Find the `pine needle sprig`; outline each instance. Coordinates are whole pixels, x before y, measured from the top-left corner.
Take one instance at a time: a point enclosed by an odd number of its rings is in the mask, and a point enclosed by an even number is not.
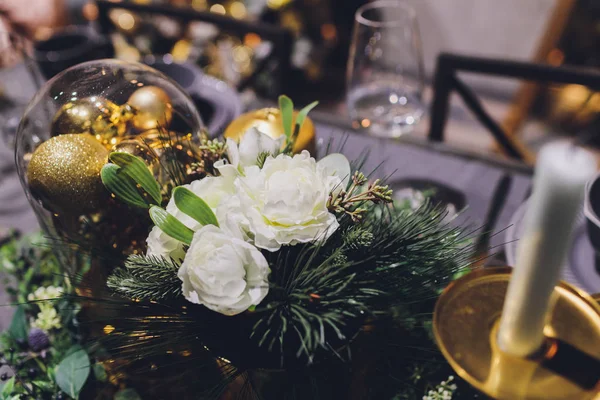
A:
[[[161,300],[169,298],[177,298],[182,296],[181,285],[181,281],[177,276],[180,264],[174,260],[161,257],[140,255],[130,255],[126,261],[124,268],[117,269],[108,279],[107,284],[109,288],[122,295],[130,299],[141,300]]]
[[[390,315],[398,312],[394,307],[404,307],[428,301],[450,280],[453,273],[469,263],[469,250],[461,229],[449,227],[444,221],[445,210],[426,203],[417,211],[397,210],[383,205],[367,209],[361,224],[357,225],[349,218],[342,222],[338,232],[323,245],[309,245],[299,250],[285,247],[271,263],[273,288],[271,299],[261,311],[253,330],[253,337],[258,338],[260,346],[266,346],[270,351],[274,348],[289,349],[290,343],[296,343],[296,352],[281,356],[289,358],[281,363],[289,362],[291,358],[310,363],[319,352],[342,348],[350,342],[364,322],[372,317]],[[423,326],[430,315],[426,313],[411,312],[415,317],[413,324]]]
[[[258,155],[256,163],[257,166],[261,169],[263,168],[264,164],[269,156],[271,156],[271,153],[267,151],[268,152],[262,152]]]
[[[367,178],[361,171],[356,171],[352,176],[350,185],[347,189],[343,189],[337,193],[331,193],[327,202],[327,206],[330,211],[339,215],[347,215],[355,222],[360,222],[367,210],[368,209],[362,206],[366,203],[379,204],[392,202],[392,190],[386,185],[381,184],[381,180],[378,179],[367,185]]]

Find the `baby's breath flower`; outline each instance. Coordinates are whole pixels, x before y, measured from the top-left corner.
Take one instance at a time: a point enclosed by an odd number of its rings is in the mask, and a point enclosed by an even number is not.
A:
[[[429,390],[426,395],[421,398],[424,400],[452,400],[454,392],[457,388],[455,384],[449,384],[454,380],[454,376],[450,375],[447,380],[441,382],[434,388]]]
[[[53,329],[58,329],[62,327],[61,322],[57,312],[55,308],[51,304],[45,303],[40,303],[40,312],[38,313],[36,318],[31,324],[32,327],[41,329],[47,332]]]
[[[59,298],[63,291],[62,287],[46,286],[48,287],[38,287],[34,292],[29,294],[27,299],[30,301],[41,301]]]

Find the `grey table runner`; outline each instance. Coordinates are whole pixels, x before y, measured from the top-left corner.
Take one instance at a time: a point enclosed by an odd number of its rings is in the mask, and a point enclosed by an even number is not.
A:
[[[392,174],[390,181],[411,178],[418,178],[438,181],[464,193],[467,199],[468,207],[461,216],[459,222],[478,227],[482,225],[492,200],[493,191],[506,170],[498,166],[490,165],[484,162],[451,154],[444,154],[429,148],[404,142],[378,139],[355,133],[349,134],[348,130],[321,122],[316,124],[319,143],[318,150],[323,151],[325,144],[332,140],[334,151],[339,143],[345,142],[342,152],[351,160],[356,159],[366,150],[370,150],[370,155],[364,171],[370,171],[383,161],[377,176],[386,176]],[[505,239],[502,231],[508,227],[512,216],[523,201],[531,185],[531,177],[527,174],[512,171],[513,180],[504,206],[494,229],[495,234],[492,238],[490,244],[500,250]]]

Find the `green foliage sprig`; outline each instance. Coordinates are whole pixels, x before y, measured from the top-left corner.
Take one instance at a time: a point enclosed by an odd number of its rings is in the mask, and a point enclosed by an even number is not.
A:
[[[108,190],[120,200],[132,206],[143,208],[148,208],[149,215],[155,225],[168,235],[188,245],[190,245],[194,232],[173,216],[161,206],[160,186],[142,160],[138,157],[127,153],[113,152],[108,158],[116,164],[106,164],[102,169],[101,176],[103,183]],[[202,225],[213,224],[218,226],[216,217],[211,209],[203,200],[187,189],[178,187],[173,190],[176,205],[180,211],[196,220]]]
[[[153,300],[176,299],[182,296],[181,285],[181,281],[177,276],[180,264],[173,260],[154,256],[130,255],[127,260],[124,267],[116,270],[108,279],[107,284],[109,288],[129,299],[146,300]]]
[[[294,122],[293,121],[294,105],[291,99],[283,94],[279,98],[279,104],[282,120],[284,132],[286,139],[284,148],[282,152],[286,154],[292,154],[294,144],[299,134],[301,128],[309,112],[318,105],[318,101],[313,102],[308,105],[299,111]]]
[[[375,204],[386,203],[392,203],[392,190],[386,185],[382,185],[380,180],[378,179],[364,187],[367,183],[367,179],[363,173],[358,171],[353,174],[350,185],[348,189],[343,189],[336,194],[334,193],[330,194],[327,204],[328,209],[337,214],[343,214],[347,215],[355,222],[359,222],[367,211],[367,209],[361,206],[368,202]]]
[[[270,260],[275,296],[266,304],[257,309],[261,317],[254,326],[253,335],[260,344],[270,348],[284,348],[286,343],[298,343],[296,356],[302,355],[310,360],[321,350],[331,350],[335,343],[339,345],[353,336],[358,322],[370,316],[390,314],[394,305],[406,302],[410,297],[435,296],[439,285],[449,281],[454,271],[465,267],[468,263],[466,242],[459,229],[447,227],[442,223],[446,212],[427,203],[417,211],[400,211],[384,208],[378,212],[365,212],[361,225],[356,226],[350,219],[341,226],[337,234],[322,245],[306,247],[299,252],[292,248],[282,249],[278,255]]]
[[[5,367],[2,372],[13,376],[7,380],[0,391],[0,400],[35,399],[52,399],[58,396],[73,399],[80,398],[85,389],[97,385],[98,392],[107,387],[110,393],[110,384],[103,385],[97,375],[90,372],[92,367],[96,371],[103,370],[102,365],[93,362],[88,353],[80,344],[82,337],[79,329],[79,315],[80,305],[68,294],[47,300],[36,299],[28,302],[28,297],[49,286],[61,287],[67,292],[70,287],[71,279],[63,273],[62,267],[52,251],[51,243],[40,234],[29,235],[22,237],[15,233],[4,243],[0,246],[0,270],[5,276],[13,278],[8,281],[8,293],[12,302],[18,303],[9,329],[0,335],[0,361]],[[55,311],[58,324],[45,331],[33,325],[42,309]],[[118,388],[112,388],[112,392],[116,392]]]

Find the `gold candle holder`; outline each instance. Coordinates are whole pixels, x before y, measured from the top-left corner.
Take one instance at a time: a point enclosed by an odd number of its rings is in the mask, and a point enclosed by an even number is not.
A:
[[[539,354],[526,358],[515,357],[502,352],[497,345],[497,331],[512,269],[508,267],[479,269],[451,283],[440,296],[435,307],[433,322],[434,335],[441,351],[456,373],[481,392],[495,399],[507,400],[600,399],[600,305],[592,296],[562,281],[554,289],[553,306],[544,330],[546,342]]]

